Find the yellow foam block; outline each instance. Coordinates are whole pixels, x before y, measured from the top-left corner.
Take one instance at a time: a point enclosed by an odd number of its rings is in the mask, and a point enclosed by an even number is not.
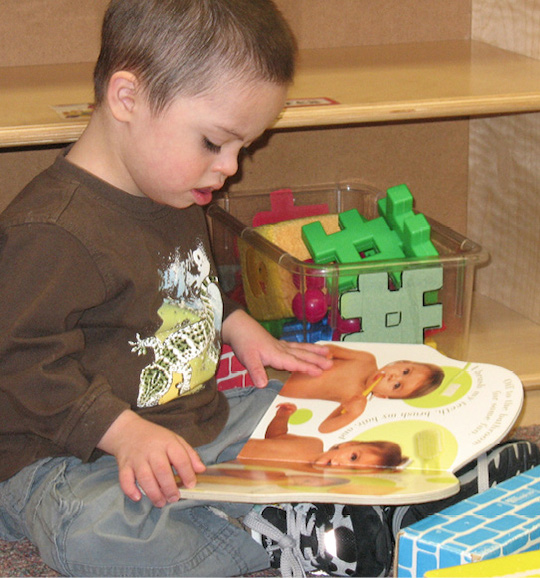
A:
[[[239,240],[238,244],[242,269],[244,292],[247,306],[252,316],[261,321],[272,320],[293,317],[292,306],[292,301],[298,290],[294,285],[291,273],[276,263],[244,241]],[[330,234],[340,230],[337,213],[314,217],[306,217],[257,227],[257,232],[284,251],[301,261],[307,260],[311,257],[301,238],[301,226],[316,221],[320,221],[326,233]]]

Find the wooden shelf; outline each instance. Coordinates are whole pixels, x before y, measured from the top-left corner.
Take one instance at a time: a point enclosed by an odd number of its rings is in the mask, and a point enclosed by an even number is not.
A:
[[[287,107],[275,124],[275,128],[288,128],[420,119],[520,112],[540,110],[540,61],[473,41],[443,41],[436,42],[305,50],[301,52],[298,75],[289,96],[304,101],[315,98],[325,98],[338,104]],[[2,89],[0,93],[0,147],[26,146],[72,142],[78,138],[88,121],[84,119],[64,119],[51,107],[92,102],[92,63],[2,68]]]
[[[290,94],[291,98],[323,97],[337,101],[338,105],[290,108],[285,110],[275,127],[294,127],[464,116],[540,110],[540,61],[497,48],[481,42],[457,41],[435,42],[308,50],[302,51],[298,76]]]
[[[519,376],[527,390],[535,390],[540,389],[540,365],[539,361],[540,341],[540,326],[515,312],[503,305],[481,295],[475,294],[473,303],[470,342],[467,358],[473,361],[489,363],[503,366],[513,371]]]
[[[489,363],[503,366],[515,372],[523,383],[525,392],[524,407],[515,426],[527,426],[538,424],[538,418],[540,410],[540,365],[538,361],[538,353],[540,349],[540,326],[506,307],[486,297],[479,295],[475,295],[473,305],[473,314],[469,350],[467,358],[474,361]]]
[[[21,146],[29,146],[43,144],[59,144],[75,141],[80,135],[87,124],[88,118],[65,120],[51,107],[55,106],[88,103],[93,101],[92,75],[93,63],[13,67],[2,68],[0,75],[2,86],[0,93],[0,147]]]

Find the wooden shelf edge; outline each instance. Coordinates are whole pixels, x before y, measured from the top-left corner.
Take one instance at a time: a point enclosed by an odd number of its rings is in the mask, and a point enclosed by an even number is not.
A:
[[[274,130],[386,122],[474,116],[523,113],[540,111],[540,95],[533,98],[522,96],[505,99],[475,99],[438,102],[401,103],[374,105],[337,106],[314,107],[310,110],[296,110],[286,111],[270,129]],[[87,125],[87,121],[73,122],[74,123],[19,126],[0,128],[0,148],[31,146],[49,144],[62,144],[76,141],[80,136]]]
[[[353,124],[361,124],[385,122],[415,120],[423,120],[433,118],[449,118],[519,113],[540,111],[540,94],[532,95],[509,95],[501,97],[478,98],[477,97],[431,101],[402,102],[361,105],[336,105],[309,107],[285,110],[271,129],[286,129]]]
[[[89,121],[82,121],[78,122],[71,122],[63,124],[57,123],[53,124],[39,125],[17,126],[0,128],[0,147],[4,148],[53,144],[62,144],[76,141],[80,136],[87,125]]]

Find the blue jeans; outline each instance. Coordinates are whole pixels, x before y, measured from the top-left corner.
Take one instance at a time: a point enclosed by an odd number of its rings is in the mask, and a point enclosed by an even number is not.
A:
[[[207,502],[183,500],[156,509],[145,496],[140,502],[133,502],[123,494],[118,482],[118,471],[115,458],[106,455],[92,463],[83,463],[75,457],[43,459],[25,468],[16,475],[0,484],[0,538],[14,540],[26,537],[37,546],[45,563],[64,575],[81,576],[234,576],[269,568],[269,558],[264,548],[253,540],[249,534],[230,520],[243,516],[252,508],[252,504]],[[229,460],[235,457],[278,392],[281,384],[272,381],[266,389],[247,388],[227,390],[231,413],[225,429],[215,441],[196,449],[206,464]]]

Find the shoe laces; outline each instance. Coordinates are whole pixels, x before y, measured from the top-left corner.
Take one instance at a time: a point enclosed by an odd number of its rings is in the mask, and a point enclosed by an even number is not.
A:
[[[260,514],[254,510],[250,511],[244,519],[244,524],[256,532],[266,536],[276,543],[273,549],[281,548],[280,569],[283,577],[305,576],[305,571],[317,570],[317,556],[325,555],[324,542],[324,528],[316,525],[316,511],[311,504],[298,504],[294,506],[288,503],[279,506],[286,512],[287,532],[283,533],[279,529]],[[316,551],[310,546],[301,548],[301,541],[302,537],[312,538],[315,531],[315,539],[309,540],[316,545]]]

